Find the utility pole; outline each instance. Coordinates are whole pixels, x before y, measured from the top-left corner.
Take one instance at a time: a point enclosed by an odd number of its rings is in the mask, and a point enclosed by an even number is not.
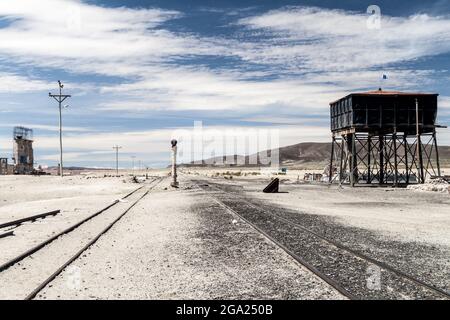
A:
[[[59,89],[59,95],[54,95],[50,93],[49,92],[49,97],[51,97],[55,99],[58,103],[59,107],[59,126],[60,146],[60,161],[59,166],[60,176],[63,177],[63,159],[62,138],[62,102],[67,99],[71,97],[71,95],[63,95],[61,90],[65,87],[64,86],[59,79],[58,81]]]
[[[135,160],[136,156],[131,156],[132,160],[132,173],[134,177],[135,174]]]
[[[119,149],[120,149],[123,147],[116,145],[112,148],[116,150],[116,173],[117,177],[119,174],[118,167],[119,169],[118,164],[118,155]]]

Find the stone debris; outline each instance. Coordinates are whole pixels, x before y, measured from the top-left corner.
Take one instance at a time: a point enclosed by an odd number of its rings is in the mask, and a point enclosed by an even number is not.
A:
[[[437,179],[432,179],[427,181],[423,184],[413,185],[408,185],[407,189],[420,192],[422,191],[435,192],[446,193],[450,193],[450,185],[445,179],[441,178],[435,178]]]
[[[132,182],[137,183],[142,183],[146,181],[146,177],[144,176],[133,176],[133,178],[131,180]]]

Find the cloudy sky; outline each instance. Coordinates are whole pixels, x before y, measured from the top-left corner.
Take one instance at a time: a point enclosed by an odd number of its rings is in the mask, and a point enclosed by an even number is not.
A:
[[[278,129],[281,146],[306,141],[330,141],[328,103],[350,92],[370,89],[415,90],[440,93],[439,123],[450,125],[450,0],[428,1],[266,1],[262,0],[216,1],[159,0],[153,1],[1,0],[0,5],[0,156],[12,157],[12,129],[16,124],[33,128],[37,163],[52,165],[57,163],[58,145],[58,116],[56,102],[48,97],[48,91],[56,92],[58,78],[64,82],[66,93],[72,94],[68,109],[63,111],[64,125],[65,165],[112,166],[114,162],[112,145],[122,145],[122,166],[131,165],[130,157],[134,155],[148,166],[162,166],[168,163],[169,139],[176,128],[191,128],[195,121],[202,121],[205,127],[221,130],[243,128]],[[366,11],[371,4],[377,4],[381,11],[380,23]],[[438,138],[441,144],[450,144],[449,129],[441,129]],[[388,74],[388,80],[381,80],[383,74]]]

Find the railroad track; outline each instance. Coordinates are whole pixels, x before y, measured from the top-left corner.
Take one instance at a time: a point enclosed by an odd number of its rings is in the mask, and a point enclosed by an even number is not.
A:
[[[21,225],[22,223],[31,221],[32,222],[38,219],[42,219],[47,217],[50,216],[54,216],[61,212],[59,211],[61,210],[55,210],[48,212],[31,216],[28,217],[15,220],[0,224],[0,229],[8,227]]]
[[[366,255],[336,241],[328,238],[300,224],[258,206],[235,193],[224,190],[217,184],[206,181],[192,180],[218,204],[240,218],[315,274],[349,299],[365,299],[408,298],[431,299],[450,299],[449,293],[385,263]],[[372,266],[378,268],[381,282],[380,287],[376,290],[367,287],[367,268]],[[309,252],[316,250],[322,257],[318,258]],[[218,191],[213,195],[208,188]],[[354,262],[345,264],[346,260]],[[365,285],[361,284],[362,280],[366,281]],[[342,267],[347,266],[347,271]],[[312,243],[307,243],[309,239]],[[300,235],[299,239],[295,238]]]
[[[71,232],[74,230],[100,214],[111,208],[120,202],[119,200],[116,200],[110,204],[102,209],[89,216],[57,234],[31,248],[8,261],[0,265],[0,272],[4,271],[17,263],[33,254],[62,236]],[[121,199],[126,199],[144,187],[142,186],[127,194]]]
[[[12,259],[0,267],[0,283],[4,278],[3,284],[4,290],[8,290],[4,284],[7,282],[13,283],[16,276],[23,273],[24,264],[27,270],[33,269],[34,264],[36,268],[47,268],[44,261],[36,262],[37,258],[31,255],[40,255],[45,257],[54,246],[64,249],[72,247],[75,253],[70,256],[70,252],[64,252],[64,258],[58,259],[62,262],[55,268],[44,275],[44,281],[41,274],[29,276],[32,280],[30,285],[25,279],[23,286],[27,287],[32,285],[32,289],[27,291],[25,299],[30,300],[34,298],[68,266],[94,244],[97,242],[100,237],[106,233],[122,218],[160,183],[164,178],[160,177],[155,179],[150,182],[150,186],[144,191],[145,186],[141,186],[120,199],[115,201],[109,205],[47,240],[41,243]],[[86,228],[82,231],[89,236],[84,241],[78,241],[82,244],[81,249],[79,244],[69,237],[75,237],[74,230]],[[112,216],[106,215],[100,215],[111,209],[120,210],[118,214]],[[95,226],[93,218],[104,219],[96,222],[102,229],[98,232],[99,227]],[[135,197],[130,205],[122,200],[131,198]],[[20,293],[13,292],[15,295],[22,294],[24,290],[14,289]],[[125,206],[125,208],[120,208],[120,206]],[[89,227],[87,223],[91,221]],[[90,230],[89,228],[96,230],[97,231]],[[89,233],[85,232],[89,229]],[[31,269],[28,265],[32,265]],[[66,258],[69,254],[70,257]]]
[[[4,238],[7,237],[12,236],[14,235],[14,231],[10,230],[11,231],[1,232],[0,234],[0,238]]]

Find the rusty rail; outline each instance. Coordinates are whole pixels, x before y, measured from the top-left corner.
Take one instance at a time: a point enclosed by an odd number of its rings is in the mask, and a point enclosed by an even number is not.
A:
[[[24,222],[32,221],[49,216],[54,216],[59,213],[60,213],[60,210],[54,210],[52,211],[36,215],[31,216],[24,218],[0,224],[0,229],[3,228],[18,225],[22,224]]]

